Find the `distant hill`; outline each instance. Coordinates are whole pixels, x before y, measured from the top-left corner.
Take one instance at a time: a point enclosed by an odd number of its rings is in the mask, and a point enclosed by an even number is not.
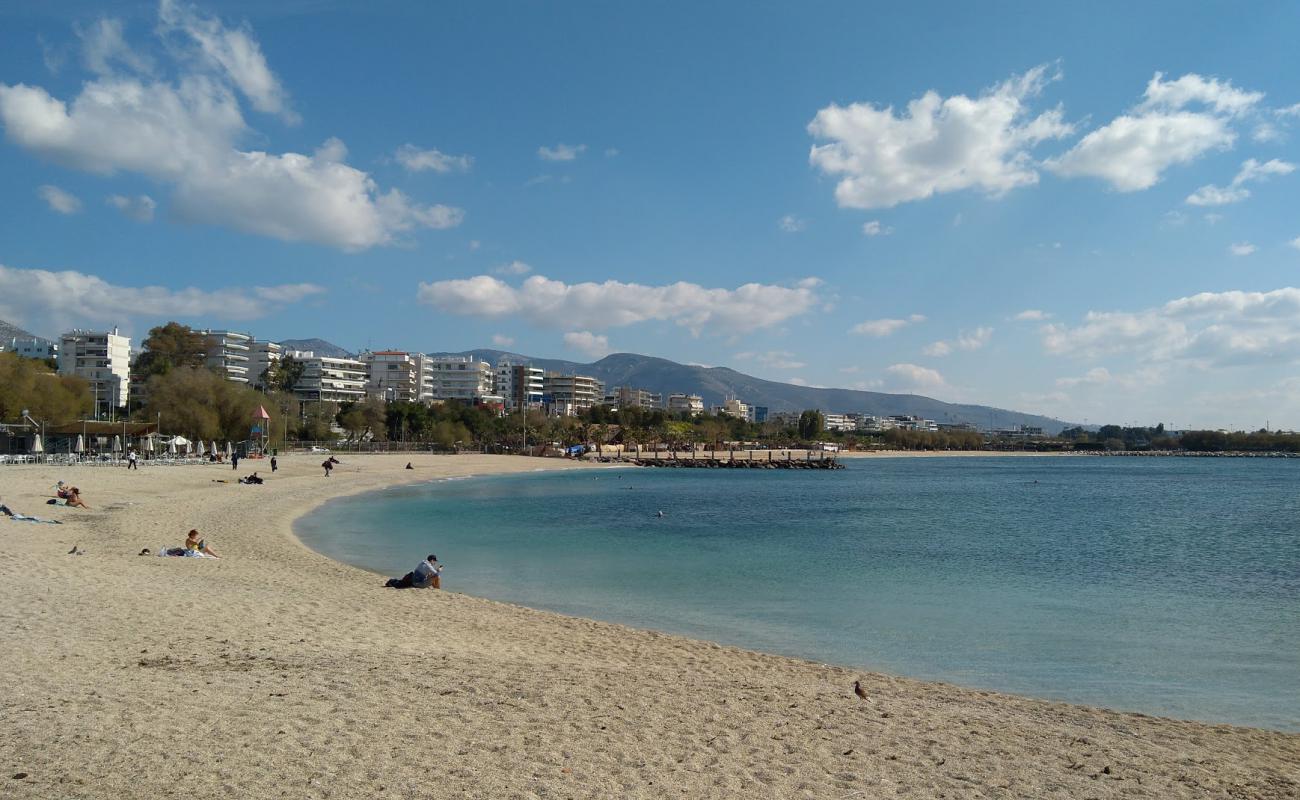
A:
[[[1055,433],[1067,426],[1067,422],[1044,416],[980,405],[947,403],[920,395],[886,393],[843,389],[805,387],[756,378],[725,367],[705,367],[679,364],[665,359],[626,353],[612,354],[590,364],[552,359],[541,359],[494,349],[479,349],[455,353],[440,353],[435,355],[470,356],[496,364],[503,357],[526,361],[543,369],[589,375],[604,381],[607,387],[631,386],[665,394],[675,392],[701,395],[706,406],[719,405],[730,395],[752,405],[766,406],[772,413],[816,408],[833,413],[857,412],[874,415],[915,415],[945,423],[971,423],[981,428],[1023,425],[1042,427],[1046,432]]]
[[[338,358],[350,358],[353,354],[345,349],[320,338],[312,338],[310,339],[289,339],[278,342],[285,350],[291,350],[310,351],[319,356]]]
[[[11,323],[0,319],[0,341],[6,342],[11,339],[17,338],[21,339],[32,338],[43,338],[29,332]]]

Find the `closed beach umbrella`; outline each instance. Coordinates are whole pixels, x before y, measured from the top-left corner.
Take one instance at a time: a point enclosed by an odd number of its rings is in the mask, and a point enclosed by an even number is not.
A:
[[[121,444],[121,440],[118,435],[114,435],[113,439],[112,448],[112,452],[120,452],[122,448]]]
[[[83,453],[85,448],[83,435],[78,434],[75,441],[75,452],[79,453]]]
[[[205,448],[204,443],[201,439],[198,444],[197,453],[198,457],[203,457],[205,454]]]
[[[168,443],[168,453],[174,456],[177,452],[177,448],[175,438]]]
[[[210,452],[215,456],[218,452],[218,447],[216,442],[213,439],[210,443]]]
[[[233,450],[231,442],[227,441],[225,449],[225,454],[226,458],[230,458]]]
[[[144,447],[145,451],[152,453],[155,449],[154,442],[154,437],[152,435],[145,437],[144,443]]]
[[[43,453],[44,450],[42,440],[40,434],[35,434],[34,437],[31,452],[36,453]]]

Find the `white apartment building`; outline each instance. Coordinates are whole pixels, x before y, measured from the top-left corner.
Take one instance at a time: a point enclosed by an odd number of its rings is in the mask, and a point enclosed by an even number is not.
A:
[[[470,357],[429,357],[432,391],[431,399],[453,399],[471,403],[476,401],[494,398],[494,377],[492,364],[484,361],[478,361]]]
[[[247,384],[254,376],[250,375],[252,365],[251,352],[254,341],[250,334],[236,332],[225,330],[202,330],[197,332],[204,336],[207,342],[207,366],[220,372],[227,380]]]
[[[365,363],[356,359],[316,356],[312,351],[294,351],[285,355],[303,363],[304,369],[302,376],[293,389],[295,396],[304,401],[336,402],[357,401],[365,397],[368,371]]]
[[[663,409],[663,400],[661,394],[630,387],[616,387],[605,393],[604,404],[619,409],[632,408],[653,409]]]
[[[669,411],[675,413],[685,412],[693,415],[703,413],[704,409],[703,397],[696,395],[678,394],[669,394],[667,405]]]
[[[38,337],[27,337],[25,338],[12,338],[0,342],[0,352],[14,352],[20,357],[43,360],[57,357],[58,349],[58,343]]]
[[[857,429],[857,420],[852,418],[848,415],[835,413],[823,413],[823,429],[829,431],[851,431]]]
[[[270,377],[281,360],[283,353],[281,345],[275,342],[255,341],[251,345],[248,377],[250,384],[259,389],[268,388],[264,376]]]
[[[90,331],[77,329],[61,335],[59,345],[59,374],[80,376],[88,381],[95,400],[96,419],[106,416],[112,419],[117,409],[127,406],[129,395],[130,367],[130,337],[120,336],[116,327],[110,332]]]
[[[746,420],[752,420],[752,410],[749,405],[734,398],[728,398],[722,406],[713,406],[712,411],[714,415],[723,416],[729,416]]]
[[[358,357],[367,367],[366,394],[389,401],[419,402],[424,392],[423,369],[424,359],[404,351],[389,350],[363,353]]]
[[[495,367],[494,384],[495,394],[503,398],[506,408],[512,410],[520,407],[533,408],[540,406],[543,398],[544,370],[524,363],[514,363],[507,359],[502,361]]]
[[[543,391],[545,402],[551,409],[553,413],[559,416],[573,416],[584,410],[600,403],[604,396],[603,383],[594,377],[575,375],[565,375],[554,372],[546,372],[543,379]]]

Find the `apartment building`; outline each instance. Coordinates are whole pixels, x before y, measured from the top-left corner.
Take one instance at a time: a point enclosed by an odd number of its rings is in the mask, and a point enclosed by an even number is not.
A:
[[[318,356],[312,351],[293,351],[287,354],[304,365],[303,375],[292,389],[296,397],[304,401],[336,402],[357,401],[365,397],[368,372],[366,363],[355,359]]]
[[[255,340],[251,345],[248,377],[250,385],[258,389],[264,389],[268,388],[267,380],[271,377],[282,359],[283,349],[279,343]]]
[[[21,357],[42,360],[57,358],[58,350],[58,343],[38,337],[16,337],[0,341],[0,352],[12,352]]]
[[[103,331],[74,330],[62,335],[58,347],[58,370],[60,374],[79,376],[88,381],[95,400],[95,418],[114,418],[117,409],[125,407],[129,399],[131,346],[129,337],[120,336],[116,327],[111,332]]]
[[[207,344],[206,365],[222,374],[227,380],[246,384],[250,383],[252,364],[251,353],[254,340],[250,334],[224,330],[201,330],[196,332],[205,337]]]
[[[452,399],[467,402],[475,402],[498,399],[494,393],[494,372],[491,363],[476,360],[470,357],[429,357],[428,361],[431,375],[431,399]]]
[[[547,372],[543,378],[544,403],[556,416],[573,416],[601,402],[604,397],[603,383],[594,377]]]
[[[388,401],[420,402],[423,398],[425,391],[423,370],[426,360],[421,354],[413,354],[403,351],[388,350],[362,353],[359,358],[367,367],[366,394]]]
[[[734,398],[729,398],[720,406],[715,406],[711,409],[713,414],[719,416],[728,416],[746,420],[752,421],[751,407],[747,404]]]
[[[651,392],[647,390],[624,386],[614,388],[606,392],[603,400],[604,404],[619,409],[636,408],[649,409],[660,409],[664,407],[662,394]]]
[[[503,398],[506,408],[510,409],[539,407],[542,403],[544,379],[544,370],[524,363],[515,363],[508,360],[504,360],[495,367],[494,386],[495,394]]]
[[[823,429],[829,431],[852,431],[857,429],[857,420],[845,414],[833,413],[823,413]]]
[[[677,393],[668,395],[667,406],[668,410],[673,413],[685,412],[692,415],[704,413],[704,408],[703,397],[697,395],[692,395]]]

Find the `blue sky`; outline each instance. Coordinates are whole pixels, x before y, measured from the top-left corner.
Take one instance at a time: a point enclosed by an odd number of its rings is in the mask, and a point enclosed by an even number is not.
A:
[[[1300,88],[1295,85],[1300,8],[1294,4],[1083,4],[918,5],[904,10],[861,4],[321,3],[169,3],[0,5],[0,317],[49,336],[66,327],[118,324],[137,337],[165,319],[248,330],[261,338],[324,337],[346,347],[456,350],[487,346],[583,361],[610,352],[638,352],[808,384],[918,393],[1097,422],[1248,428],[1300,426]]]

